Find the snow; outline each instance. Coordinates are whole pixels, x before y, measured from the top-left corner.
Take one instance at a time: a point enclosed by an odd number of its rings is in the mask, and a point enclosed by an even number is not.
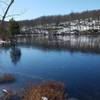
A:
[[[88,19],[82,20],[82,18],[79,22],[79,20],[68,21],[59,23],[56,27],[56,24],[50,24],[42,25],[38,25],[34,27],[33,26],[27,27],[23,26],[25,27],[22,27],[21,31],[23,32],[27,32],[30,33],[28,32],[33,33],[44,33],[48,34],[51,33],[51,29],[53,31],[52,34],[56,32],[57,34],[66,33],[66,34],[69,33],[75,33],[74,29],[75,30],[76,30],[80,32],[89,30],[96,29],[100,30],[100,20],[96,20]]]

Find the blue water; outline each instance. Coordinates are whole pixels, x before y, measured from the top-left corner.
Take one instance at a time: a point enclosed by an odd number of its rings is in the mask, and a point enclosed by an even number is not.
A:
[[[84,53],[77,51],[79,52],[71,52],[67,50],[59,50],[49,49],[51,50],[46,49],[42,49],[33,45],[32,47],[30,46],[25,45],[23,46],[19,45],[21,46],[17,46],[17,47],[20,52],[20,53],[19,57],[15,57],[10,53],[14,50],[11,48],[1,48],[0,51],[0,74],[7,73],[12,73],[16,78],[16,83],[10,84],[0,85],[0,89],[5,88],[5,87],[8,88],[15,89],[13,88],[19,89],[24,87],[28,84],[32,82],[32,83],[39,82],[45,80],[52,80],[64,82],[65,86],[66,86],[66,90],[69,94],[69,96],[75,97],[79,99],[80,100],[100,100],[100,54],[92,53]]]

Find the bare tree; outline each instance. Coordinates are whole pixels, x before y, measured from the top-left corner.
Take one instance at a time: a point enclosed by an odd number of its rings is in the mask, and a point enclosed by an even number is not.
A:
[[[3,17],[2,15],[1,25],[1,29],[5,28],[4,27],[4,21],[8,12],[10,8],[14,2],[14,0],[11,0],[9,4],[5,3],[7,2],[1,1],[7,5],[7,7],[5,11]]]

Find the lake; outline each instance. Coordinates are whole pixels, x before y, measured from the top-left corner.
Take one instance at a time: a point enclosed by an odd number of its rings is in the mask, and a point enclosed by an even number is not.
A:
[[[17,90],[22,89],[29,84],[33,83],[37,83],[46,80],[46,81],[51,80],[60,81],[64,83],[66,87],[66,90],[69,94],[69,96],[78,98],[80,100],[99,100],[100,98],[100,36],[54,36],[56,37],[49,36],[51,37],[46,36],[42,37],[41,36],[37,36],[35,37],[29,37],[27,38],[23,37],[19,37],[17,41],[17,45],[14,47],[0,47],[0,76],[4,73],[12,73],[16,78],[16,82],[12,84],[4,84],[0,85],[0,93],[2,90],[2,88],[12,89],[13,90]]]

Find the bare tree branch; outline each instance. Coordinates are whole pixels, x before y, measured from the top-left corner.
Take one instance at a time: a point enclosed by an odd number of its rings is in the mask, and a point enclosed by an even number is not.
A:
[[[2,19],[1,25],[2,24],[3,24],[5,18],[10,8],[14,1],[15,0],[11,0],[11,1],[6,10]]]
[[[2,0],[0,0],[0,2],[6,5],[7,7],[9,4]]]
[[[7,18],[14,16],[18,16],[22,14],[13,14],[11,15],[6,16],[6,18]]]
[[[14,2],[14,0],[11,0],[9,4],[8,4],[3,16],[1,21],[1,25],[2,29],[1,27],[2,31],[4,28],[4,21],[9,10],[11,6]]]
[[[5,18],[9,18],[13,16],[13,17],[16,16],[20,16],[22,14],[11,14],[13,15],[8,15],[4,18],[7,19]],[[4,16],[0,15],[1,18]]]

